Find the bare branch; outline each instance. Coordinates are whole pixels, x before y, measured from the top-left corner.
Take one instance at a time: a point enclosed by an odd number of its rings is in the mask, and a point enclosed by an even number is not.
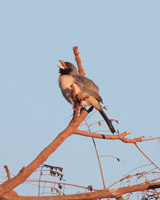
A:
[[[15,188],[17,186],[25,181],[40,165],[44,163],[49,156],[63,143],[69,136],[73,134],[73,133],[78,127],[88,114],[89,113],[85,110],[83,110],[78,118],[75,120],[73,116],[73,118],[66,129],[59,134],[52,143],[45,148],[27,167],[23,167],[23,170],[22,170],[14,177],[0,185],[0,198],[1,198],[3,194],[8,192]]]
[[[158,188],[160,188],[160,182],[152,183],[147,182],[149,183],[144,182],[146,183],[136,184],[136,185],[119,188],[114,189],[110,190],[106,189],[100,190],[93,192],[83,193],[70,195],[54,196],[50,196],[32,197],[28,196],[26,197],[20,196],[16,198],[12,198],[8,200],[13,200],[74,200],[90,200],[104,198],[114,198],[119,199],[117,198],[122,198],[122,195],[139,191],[151,190],[152,191]],[[3,200],[5,200],[4,198]]]
[[[48,158],[67,138],[73,134],[76,134],[89,137],[102,139],[115,140],[119,140],[125,143],[129,143],[134,144],[141,153],[154,165],[160,170],[160,168],[141,150],[137,144],[139,142],[160,139],[160,137],[147,139],[143,136],[136,138],[132,139],[126,138],[130,133],[125,132],[117,135],[108,135],[100,134],[78,130],[78,127],[86,117],[93,109],[91,106],[89,110],[82,109],[79,116],[80,102],[82,99],[81,93],[77,94],[76,95],[74,85],[71,85],[72,94],[75,101],[74,112],[73,117],[66,129],[65,129],[38,155],[27,167],[23,167],[20,171],[15,177],[11,178],[9,170],[7,165],[4,166],[7,174],[8,180],[4,182],[4,183],[0,185],[0,200],[73,200],[71,199],[78,200],[87,200],[106,198],[115,198],[119,200],[122,199],[124,194],[129,194],[133,192],[146,191],[155,192],[157,188],[160,188],[160,182],[155,182],[160,180],[158,178],[150,181],[150,182],[146,181],[146,182],[130,186],[119,188],[113,189],[109,189],[114,185],[122,180],[122,179],[116,182],[109,187],[102,190],[94,190],[92,187],[88,186],[87,190],[89,187],[91,192],[77,194],[58,196],[48,196],[28,197],[18,196],[16,192],[12,191],[15,187],[23,183],[38,167],[45,162]],[[79,72],[80,75],[85,76],[84,70],[82,66],[80,56],[79,58],[78,46],[74,46],[73,49]],[[83,97],[83,100],[85,100],[89,97],[85,96],[87,97]],[[99,159],[98,152],[97,154]],[[39,180],[40,183],[40,177]],[[105,183],[104,186],[105,188]],[[40,189],[40,184],[39,187]]]
[[[156,168],[160,170],[160,169],[148,156],[141,150],[137,144],[135,144],[135,145],[140,152],[153,164]]]
[[[100,158],[96,144],[96,143],[93,137],[92,138],[92,139],[96,153],[98,161],[101,174],[103,184],[104,190],[106,187],[105,181],[102,168],[100,160]],[[86,120],[85,121],[85,122],[87,126],[90,133],[91,133],[91,130]]]
[[[75,56],[75,59],[77,63],[79,72],[80,75],[85,76],[85,73],[81,63],[81,59],[80,59],[78,50],[78,46],[74,46],[76,47],[73,47],[73,51]]]
[[[116,140],[120,140],[125,143],[129,143],[136,144],[138,142],[142,142],[159,139],[160,138],[144,139],[143,140],[144,136],[142,136],[137,138],[129,139],[131,138],[126,138],[126,136],[131,134],[130,132],[128,133],[129,132],[124,132],[120,134],[116,135],[108,135],[95,133],[84,131],[78,129],[74,131],[74,134],[80,135],[84,136],[97,138],[100,139]]]
[[[131,139],[125,137],[130,134],[132,133],[130,133],[124,132],[124,133],[117,135],[108,135],[93,133],[88,132],[77,129],[78,130],[74,131],[74,134],[80,135],[84,136],[97,138],[102,139],[116,140],[120,140],[125,143],[131,143],[135,144],[137,142],[142,142],[143,140],[142,138],[145,136],[140,136],[142,137]]]
[[[7,165],[4,165],[5,170],[7,174],[8,180],[10,180],[10,178],[11,178],[9,169]]]

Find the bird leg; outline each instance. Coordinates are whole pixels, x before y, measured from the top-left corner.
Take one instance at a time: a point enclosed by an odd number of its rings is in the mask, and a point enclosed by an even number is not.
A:
[[[89,113],[95,108],[92,106],[86,111]]]

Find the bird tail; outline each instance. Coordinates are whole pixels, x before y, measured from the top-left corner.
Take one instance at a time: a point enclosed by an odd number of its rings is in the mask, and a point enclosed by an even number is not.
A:
[[[101,115],[104,119],[108,126],[110,130],[113,134],[116,132],[114,126],[113,128],[112,122],[107,116],[103,110],[102,108],[100,111],[99,109],[99,111]]]

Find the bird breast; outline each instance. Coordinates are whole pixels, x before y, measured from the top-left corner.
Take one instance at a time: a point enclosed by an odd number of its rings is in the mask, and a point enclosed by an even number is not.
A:
[[[81,107],[85,107],[90,105],[94,106],[97,110],[101,110],[101,106],[99,102],[94,96],[90,95],[87,93],[83,91],[83,93],[80,88],[77,84],[76,84],[73,76],[69,75],[61,75],[59,79],[59,85],[61,89],[63,95],[67,101],[73,105],[74,105],[74,101],[72,93],[71,86],[73,83],[75,91],[76,94],[81,93],[82,97],[90,96],[85,100],[82,100],[80,104]]]
[[[77,84],[74,83],[74,78],[72,76],[68,75],[61,75],[59,79],[59,85],[61,89],[63,95],[67,101],[73,105],[74,105],[74,102],[72,94],[71,85],[74,84],[74,86],[76,94],[80,92],[81,92],[81,91]]]

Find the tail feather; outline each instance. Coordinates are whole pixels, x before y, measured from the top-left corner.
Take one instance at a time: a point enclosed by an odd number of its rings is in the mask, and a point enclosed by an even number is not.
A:
[[[101,110],[99,110],[100,113],[102,117],[103,117],[107,124],[110,130],[113,134],[116,132],[114,126],[113,128],[112,122],[107,116],[103,110],[102,108]]]

